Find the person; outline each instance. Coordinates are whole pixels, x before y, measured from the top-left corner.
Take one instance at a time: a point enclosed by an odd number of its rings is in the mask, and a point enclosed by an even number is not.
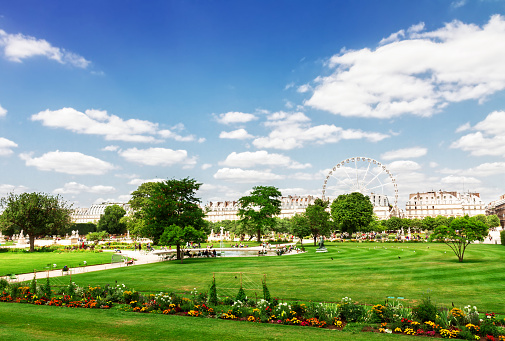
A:
[[[142,249],[141,244],[142,243],[139,243],[138,248],[139,251],[141,251],[141,247]]]

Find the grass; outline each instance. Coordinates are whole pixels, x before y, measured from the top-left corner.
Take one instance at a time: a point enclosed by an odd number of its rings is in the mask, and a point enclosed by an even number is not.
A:
[[[80,286],[122,283],[135,290],[147,292],[171,291],[188,292],[194,288],[201,292],[208,290],[214,273],[233,272],[243,272],[257,284],[261,284],[262,274],[266,274],[268,287],[271,294],[284,300],[297,300],[325,302],[335,302],[346,296],[362,303],[373,304],[382,302],[388,297],[404,297],[407,305],[414,305],[428,290],[435,304],[450,307],[452,303],[459,308],[469,304],[478,306],[479,311],[505,314],[505,273],[502,268],[505,261],[505,248],[500,245],[471,245],[467,250],[464,263],[459,263],[456,257],[448,247],[442,244],[365,244],[335,244],[327,243],[328,253],[315,253],[315,247],[307,246],[308,253],[304,254],[276,257],[185,259],[183,265],[176,261],[171,261],[76,275],[71,278]],[[240,278],[239,274],[217,275],[225,277],[238,289]],[[254,291],[245,291],[248,295],[254,297]],[[218,290],[221,284],[217,279]]]
[[[60,269],[64,266],[75,267],[82,266],[84,260],[89,265],[108,263],[110,263],[112,254],[108,253],[82,252],[64,252],[60,253],[54,252],[37,252],[33,253],[15,252],[4,252],[0,254],[0,276],[4,276],[7,274],[20,274],[33,272],[34,270],[41,271],[47,270],[48,263],[50,265],[51,269]],[[54,264],[58,265],[54,268],[53,263]]]
[[[149,340],[284,340],[353,340],[357,341],[374,340],[412,340],[409,336],[401,335],[361,333],[354,331],[340,331],[307,327],[277,325],[230,321],[216,319],[196,318],[181,316],[131,313],[114,310],[103,310],[40,306],[11,303],[0,303],[0,339],[9,340]]]

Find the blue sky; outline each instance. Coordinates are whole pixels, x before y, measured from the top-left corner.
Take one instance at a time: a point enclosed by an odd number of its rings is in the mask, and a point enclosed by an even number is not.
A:
[[[350,157],[363,156],[383,162],[397,180],[401,209],[409,193],[428,190],[477,191],[486,203],[505,193],[505,62],[505,0],[416,1],[22,1],[0,3],[0,195],[30,191],[58,194],[78,208],[105,201],[125,202],[141,182],[159,179],[191,177],[203,183],[199,194],[203,201],[235,200],[257,185],[275,185],[285,195],[320,195],[325,177],[336,164]],[[342,182],[337,176],[329,179],[336,196]],[[387,177],[383,189],[388,192]]]

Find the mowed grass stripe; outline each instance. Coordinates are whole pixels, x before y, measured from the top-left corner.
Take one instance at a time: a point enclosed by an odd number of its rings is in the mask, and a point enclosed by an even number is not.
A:
[[[229,258],[213,259],[185,259],[183,264],[173,261],[104,271],[73,276],[72,279],[81,285],[100,285],[121,283],[140,291],[189,291],[196,287],[201,292],[209,289],[213,272],[240,272],[266,274],[268,286],[272,295],[286,300],[339,301],[344,295],[361,302],[372,303],[383,302],[388,296],[405,297],[407,303],[417,301],[429,290],[435,302],[448,306],[452,303],[461,307],[469,304],[476,305],[481,310],[505,313],[505,270],[505,247],[498,245],[470,245],[465,256],[465,262],[460,264],[450,249],[443,244],[414,244],[328,244],[328,253],[316,253],[314,246],[307,246],[308,252],[304,254],[275,257]],[[259,282],[263,276],[254,274]]]

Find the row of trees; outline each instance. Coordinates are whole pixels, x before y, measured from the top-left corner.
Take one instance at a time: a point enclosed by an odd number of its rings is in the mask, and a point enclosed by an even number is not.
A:
[[[177,256],[181,258],[181,247],[188,242],[203,243],[212,228],[218,230],[220,226],[238,235],[255,236],[260,242],[262,235],[273,231],[292,234],[301,240],[307,236],[312,236],[315,245],[318,237],[327,236],[336,231],[351,233],[358,231],[362,232],[396,230],[407,228],[435,231],[442,226],[449,228],[455,219],[440,216],[436,218],[428,217],[422,220],[393,218],[385,221],[379,221],[374,218],[372,205],[368,197],[355,193],[341,195],[331,203],[320,199],[309,205],[303,214],[298,214],[290,219],[280,219],[276,217],[280,214],[280,191],[272,186],[258,186],[253,188],[250,194],[239,199],[240,208],[238,212],[240,220],[233,222],[220,222],[216,225],[204,220],[205,213],[200,206],[200,199],[196,197],[196,193],[202,184],[193,179],[186,178],[179,180],[172,179],[161,182],[150,182],[142,184],[133,193],[129,202],[134,213],[130,216],[125,216],[125,210],[117,205],[107,207],[97,226],[97,231],[105,231],[111,234],[122,234],[128,230],[133,237],[144,237],[151,238],[155,244],[172,245],[177,247]],[[0,228],[10,228],[15,225],[30,236],[30,247],[33,252],[34,238],[51,234],[57,234],[69,226],[71,209],[60,197],[37,193],[24,193],[20,195],[11,194],[0,200],[0,206],[3,210],[0,220]],[[472,218],[482,226],[491,227],[499,226],[499,219],[495,216],[487,217],[483,215]]]

